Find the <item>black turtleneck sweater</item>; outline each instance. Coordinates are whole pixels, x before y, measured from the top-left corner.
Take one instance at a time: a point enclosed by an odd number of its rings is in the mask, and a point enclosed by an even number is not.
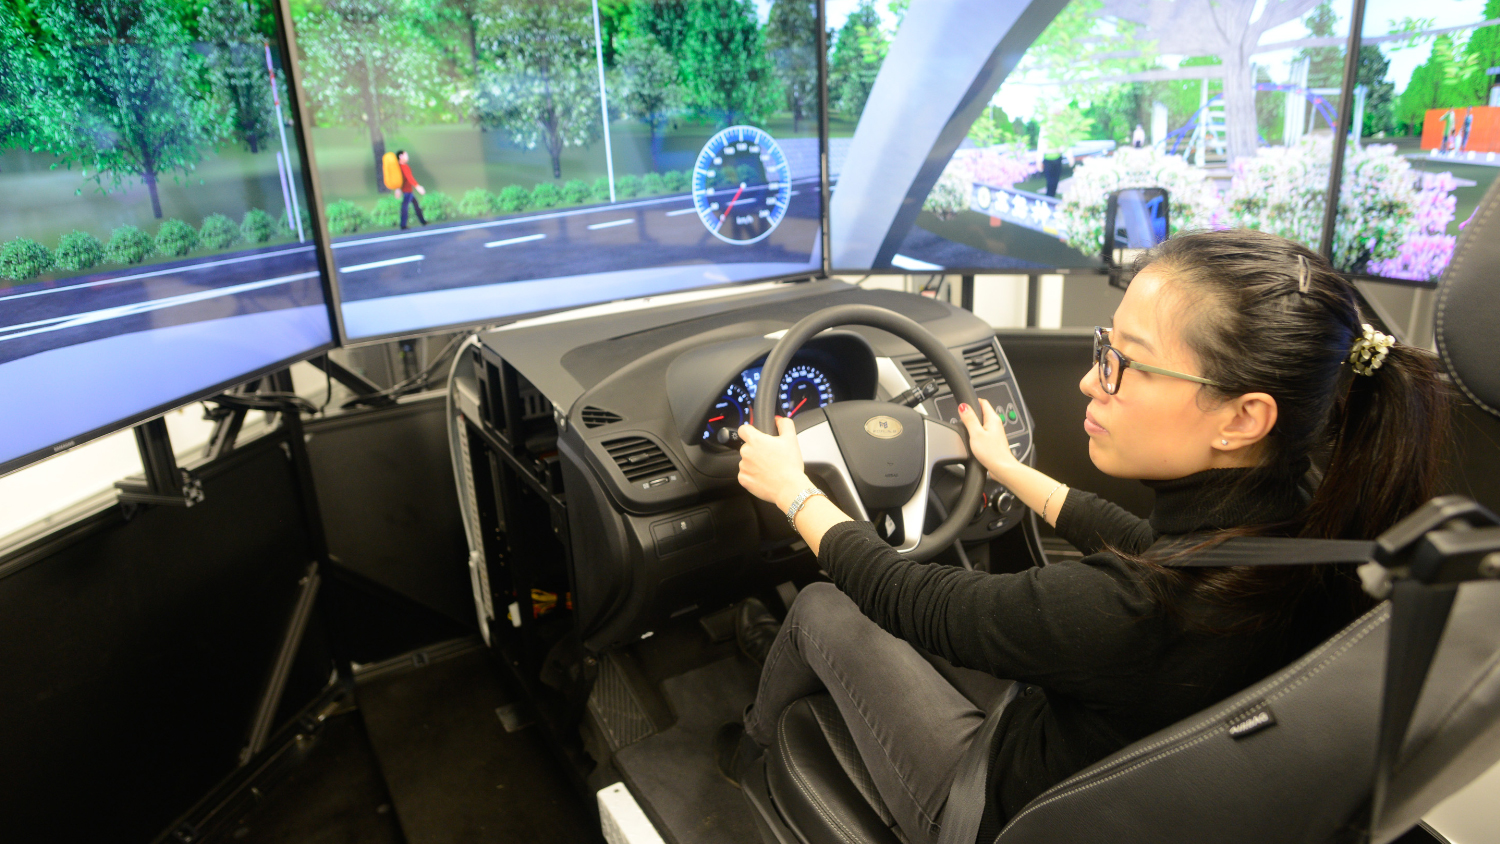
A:
[[[1328,617],[1328,602],[1301,597],[1297,604],[1316,616],[1315,623],[1280,625],[1273,631],[1231,636],[1206,632],[1180,621],[1185,616],[1210,623],[1225,610],[1185,597],[1177,612],[1164,612],[1143,568],[1106,549],[1138,556],[1160,538],[1247,525],[1294,521],[1305,500],[1292,480],[1256,480],[1245,470],[1212,470],[1174,481],[1148,483],[1158,494],[1152,517],[1144,521],[1090,493],[1070,489],[1055,529],[1086,557],[1013,574],[990,574],[910,562],[895,552],[865,522],[843,522],[825,533],[818,558],[827,572],[873,621],[893,634],[959,665],[1033,685],[1002,715],[984,827],[992,830],[1053,784],[1117,750],[1241,690],[1296,658],[1354,616]]]

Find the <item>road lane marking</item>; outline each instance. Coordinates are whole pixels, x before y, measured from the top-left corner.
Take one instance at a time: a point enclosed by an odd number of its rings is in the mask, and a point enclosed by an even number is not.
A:
[[[414,255],[391,259],[339,268],[339,273],[349,273],[390,266],[419,261],[424,259],[425,255]]]
[[[893,266],[898,268],[916,271],[941,271],[945,267],[898,254],[893,257],[891,262]]]
[[[545,239],[546,235],[539,233],[535,234],[495,241],[484,244],[485,248],[491,248]]]
[[[262,260],[297,253],[313,251],[314,246],[304,246],[290,249],[188,265],[117,277],[85,283],[1,296],[0,301],[5,301],[73,290],[85,289],[140,279],[252,261]]]
[[[634,218],[629,218],[607,222],[594,224],[587,226],[588,230],[596,230],[619,226],[634,223]]]
[[[0,334],[0,342],[129,316],[270,287],[319,276],[318,271],[297,274],[227,287],[201,291],[57,318],[2,328],[0,332],[12,332]]]
[[[668,212],[666,212],[665,216],[672,217],[695,212],[697,207],[687,207],[689,208],[680,209]]]
[[[445,225],[440,228],[429,228],[388,235],[330,243],[331,248],[337,249],[402,239],[439,236],[481,228],[509,226],[545,220],[607,212],[616,212],[629,209],[681,201],[690,194],[683,193],[628,202],[621,202],[576,208],[561,211],[518,217],[488,220],[460,225]],[[819,177],[803,177],[792,180],[792,183],[816,184]]]

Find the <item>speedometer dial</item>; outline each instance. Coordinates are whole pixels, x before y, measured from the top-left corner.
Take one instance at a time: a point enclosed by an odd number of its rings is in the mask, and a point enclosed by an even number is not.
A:
[[[832,384],[826,374],[812,365],[803,364],[791,367],[779,383],[778,404],[780,412],[788,418],[792,418],[799,412],[827,405],[835,400]]]
[[[736,245],[755,243],[767,237],[784,218],[791,196],[791,173],[787,157],[769,134],[754,126],[738,125],[726,128],[713,136],[704,146],[695,163],[691,186],[695,209],[701,222],[717,239]]]
[[[702,437],[702,442],[716,442],[718,433],[722,429],[734,430],[751,421],[752,395],[738,379],[729,385],[725,392],[710,410]]]

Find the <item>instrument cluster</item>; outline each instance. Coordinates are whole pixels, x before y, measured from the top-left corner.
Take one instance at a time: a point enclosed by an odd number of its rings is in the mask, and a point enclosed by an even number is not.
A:
[[[745,370],[729,383],[708,413],[701,437],[703,443],[729,443],[732,438],[730,434],[744,424],[754,424],[753,405],[760,383],[762,367],[756,366]],[[841,397],[832,378],[819,366],[809,363],[795,363],[786,371],[777,388],[778,413],[792,419],[799,413],[828,405]]]

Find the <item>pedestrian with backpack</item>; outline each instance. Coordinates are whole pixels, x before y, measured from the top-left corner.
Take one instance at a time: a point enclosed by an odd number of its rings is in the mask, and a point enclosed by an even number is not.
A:
[[[415,179],[409,166],[409,156],[405,150],[398,150],[395,154],[387,153],[383,158],[383,180],[388,189],[400,192],[402,196],[400,216],[400,229],[406,229],[408,222],[408,206],[414,208],[418,222],[424,226],[428,223],[415,196],[425,194],[425,190]]]

